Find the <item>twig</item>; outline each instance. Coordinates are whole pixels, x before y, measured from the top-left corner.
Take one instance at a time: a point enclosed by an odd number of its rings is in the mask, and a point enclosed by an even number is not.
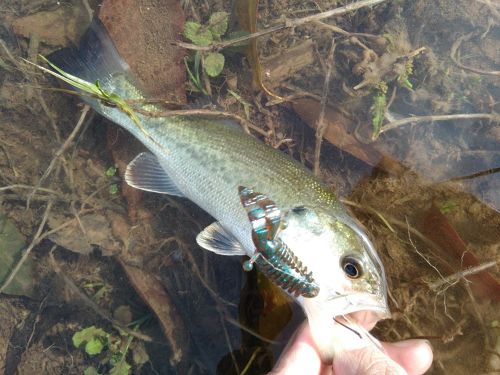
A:
[[[246,375],[249,370],[250,369],[252,364],[255,360],[257,356],[257,355],[261,350],[262,349],[261,347],[257,347],[257,349],[255,349],[243,370],[241,371],[240,375]]]
[[[30,185],[18,184],[15,184],[11,185],[0,187],[0,192],[2,191],[18,189],[34,189],[35,187]],[[61,195],[60,193],[54,190],[40,187],[37,190],[45,192],[56,195]]]
[[[327,11],[296,19],[287,20],[279,25],[237,38],[217,43],[207,46],[200,46],[193,44],[181,42],[176,43],[181,47],[194,50],[207,51],[218,51],[229,46],[245,42],[251,39],[274,33],[287,28],[293,28],[307,23],[345,14],[368,6],[373,6],[384,2],[387,0],[364,0],[355,2]]]
[[[41,186],[45,179],[49,176],[57,162],[59,158],[70,146],[80,129],[84,123],[85,118],[90,108],[88,105],[85,105],[83,109],[79,119],[75,127],[69,136],[63,144],[55,154],[48,167],[34,188],[32,192],[28,195],[27,202],[27,207],[29,208],[30,201],[33,196],[36,192]]]
[[[480,119],[486,119],[495,122],[500,122],[500,115],[493,113],[490,114],[486,113],[473,113],[471,114],[463,114],[441,115],[417,116],[405,118],[400,120],[395,121],[383,126],[380,132],[380,134],[385,132],[402,126],[407,124],[411,124],[430,121],[440,121],[457,120]]]
[[[341,199],[342,203],[372,213],[379,217],[379,218],[387,227],[391,232],[396,233],[395,229],[391,226],[389,222],[380,212],[373,208],[369,206],[364,206],[354,202],[345,199]]]
[[[428,284],[429,288],[436,291],[444,285],[447,284],[453,284],[457,282],[461,279],[465,279],[468,276],[479,273],[489,268],[493,267],[497,265],[497,261],[491,261],[489,262],[465,269],[454,274],[446,277],[444,279],[433,282]]]
[[[233,319],[226,315],[225,319],[227,322],[244,331],[258,339],[262,341],[273,345],[276,345],[283,344],[279,341],[277,341],[269,339],[263,336],[251,329],[241,324],[237,321]]]
[[[483,335],[486,342],[486,346],[491,346],[489,333],[487,328],[486,327],[485,318],[484,320],[483,314],[478,307],[479,305],[476,300],[469,284],[467,280],[463,279],[464,283],[463,283],[465,288],[472,303],[472,307],[480,324]]]
[[[334,37],[332,37],[331,45],[329,51],[326,64],[327,68],[325,79],[323,87],[321,100],[320,104],[321,108],[320,113],[318,117],[316,128],[316,139],[314,155],[314,160],[313,171],[315,176],[318,176],[320,171],[320,160],[321,148],[323,137],[327,127],[327,123],[324,121],[326,104],[328,95],[334,55],[335,48],[336,46]]]
[[[12,271],[3,283],[0,289],[0,293],[3,293],[10,284],[17,274],[22,266],[30,255],[32,249],[43,239],[42,233],[48,218],[48,216],[52,207],[53,201],[49,200],[45,209],[42,219],[40,223],[37,231],[29,246],[27,247],[22,256]]]
[[[158,112],[150,111],[146,111],[139,108],[132,108],[138,113],[146,116],[153,117],[160,117],[200,115],[202,116],[221,117],[231,119],[237,121],[243,128],[248,134],[248,128],[264,136],[270,135],[265,131],[238,115],[226,112],[213,110],[209,109],[195,109],[173,110],[164,111]]]
[[[382,37],[378,35],[363,33],[349,32],[340,28],[340,27],[333,25],[328,24],[321,21],[314,21],[314,25],[315,24],[320,27],[324,28],[336,33],[346,36],[353,36],[369,38],[376,39],[382,39]]]
[[[238,363],[236,359],[232,345],[222,313],[219,311],[220,318],[220,322],[223,329],[224,336],[226,341],[232,361],[236,371],[236,374],[240,375],[241,373]]]
[[[89,21],[92,21],[93,17],[93,13],[92,9],[89,4],[87,0],[81,0],[83,5],[87,12],[88,13]]]
[[[22,66],[19,62],[10,51],[6,44],[5,43],[1,38],[0,40],[0,46],[4,51],[11,63],[19,69],[22,70]]]
[[[500,77],[500,71],[487,71],[480,69],[468,66],[462,64],[458,56],[458,51],[463,41],[467,41],[471,39],[474,33],[469,33],[458,38],[453,44],[451,48],[450,56],[452,60],[456,65],[462,69],[478,74],[486,75],[490,75]]]

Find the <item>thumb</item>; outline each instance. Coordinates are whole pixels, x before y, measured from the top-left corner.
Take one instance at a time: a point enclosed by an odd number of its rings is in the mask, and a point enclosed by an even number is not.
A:
[[[432,364],[433,356],[432,349],[429,343],[424,340],[408,340],[394,343],[382,343],[383,349],[382,350],[373,345],[360,349],[344,352],[334,359],[334,373],[340,375],[359,375],[363,374],[376,375],[382,374],[411,375],[420,375],[427,371]]]
[[[382,351],[376,347],[371,345],[360,349],[351,350],[340,353],[335,357],[333,362],[334,374],[339,375],[384,375],[388,374],[395,375],[407,375],[407,372],[397,363],[390,358]]]

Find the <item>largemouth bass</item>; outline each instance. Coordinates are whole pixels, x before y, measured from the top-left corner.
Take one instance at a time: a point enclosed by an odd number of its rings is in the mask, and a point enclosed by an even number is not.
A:
[[[153,105],[141,105],[139,113],[131,114],[88,96],[84,98],[97,112],[126,129],[146,146],[150,152],[139,154],[127,167],[126,180],[130,185],[143,190],[174,195],[191,200],[215,218],[216,222],[208,227],[198,235],[197,240],[201,247],[221,255],[245,255],[251,258],[244,266],[250,270],[254,264],[297,300],[307,315],[314,339],[324,359],[332,358],[338,325],[333,318],[364,310],[375,312],[380,317],[386,317],[388,313],[386,282],[383,266],[372,244],[358,222],[345,209],[331,190],[316,178],[301,164],[247,134],[235,123],[207,117],[186,116],[153,117],[144,115],[144,111],[160,111]],[[102,24],[96,19],[80,42],[79,48],[60,51],[50,56],[50,60],[63,71],[90,82],[98,82],[101,88],[126,100],[145,102],[145,96],[136,86],[127,65],[120,57]]]

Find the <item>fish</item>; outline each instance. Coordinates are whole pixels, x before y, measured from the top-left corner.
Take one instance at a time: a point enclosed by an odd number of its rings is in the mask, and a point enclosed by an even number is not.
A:
[[[140,141],[148,150],[136,156],[126,168],[125,181],[136,189],[187,198],[211,215],[216,221],[197,235],[197,242],[203,249],[225,256],[248,256],[243,269],[250,270],[255,266],[296,300],[303,309],[310,325],[313,338],[323,359],[332,359],[339,338],[337,317],[346,317],[353,312],[371,311],[380,319],[390,316],[387,298],[387,282],[383,265],[373,245],[362,226],[342,204],[332,189],[319,180],[302,164],[244,132],[237,123],[208,116],[176,115],[161,117],[148,116],[145,112],[161,112],[154,104],[147,104],[146,96],[135,82],[129,67],[120,56],[102,23],[96,17],[76,47],[58,51],[48,57],[49,61],[63,71],[88,82],[97,83],[101,89],[123,99],[140,103],[140,110],[133,114],[88,95],[82,97],[95,111],[124,128]]]

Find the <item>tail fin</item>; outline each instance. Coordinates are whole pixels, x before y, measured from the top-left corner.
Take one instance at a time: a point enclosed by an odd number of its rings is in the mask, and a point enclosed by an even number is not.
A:
[[[94,18],[89,28],[82,37],[78,47],[67,48],[53,53],[48,58],[52,63],[64,71],[68,73],[92,83],[98,81],[104,89],[111,91],[116,90],[116,85],[113,81],[117,75],[124,75],[129,76],[129,66],[120,56],[104,25],[98,18]]]

